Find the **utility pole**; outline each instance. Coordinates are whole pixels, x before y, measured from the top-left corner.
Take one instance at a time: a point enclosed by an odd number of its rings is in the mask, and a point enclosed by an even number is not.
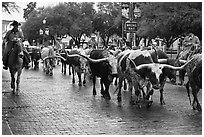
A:
[[[130,20],[130,24],[132,24],[133,20],[133,2],[130,2],[129,15]],[[130,47],[132,50],[133,42],[133,34],[134,34],[131,30],[130,33]]]

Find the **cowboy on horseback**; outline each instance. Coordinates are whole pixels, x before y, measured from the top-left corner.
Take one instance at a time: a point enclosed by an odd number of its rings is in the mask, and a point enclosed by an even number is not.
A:
[[[4,50],[3,57],[3,69],[7,70],[8,68],[8,59],[14,45],[15,46],[17,44],[22,44],[23,39],[24,41],[24,36],[22,31],[18,29],[18,26],[22,25],[16,21],[12,21],[14,22],[11,24],[13,27],[13,29],[8,31],[6,34],[6,35],[3,40],[4,45],[7,42],[6,46]],[[22,49],[24,50],[18,55],[20,56],[24,56],[23,59],[23,67],[27,68],[27,70],[30,66],[30,56],[26,49]]]
[[[185,59],[189,59],[187,58],[191,56],[188,56],[194,53],[193,52],[201,46],[201,44],[199,38],[192,33],[187,34],[185,37],[184,37],[182,46],[182,50],[177,56],[177,58],[183,59],[187,60]]]

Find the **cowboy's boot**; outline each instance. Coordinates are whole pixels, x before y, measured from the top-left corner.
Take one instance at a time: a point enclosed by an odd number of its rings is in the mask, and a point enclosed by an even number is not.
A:
[[[8,58],[8,55],[7,55],[3,57],[3,66],[4,64],[3,68],[4,70],[8,70],[8,65],[7,64],[8,60],[7,62]]]

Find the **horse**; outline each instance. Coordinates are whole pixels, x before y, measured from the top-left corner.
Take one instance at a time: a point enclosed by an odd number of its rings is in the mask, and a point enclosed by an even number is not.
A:
[[[20,90],[20,77],[22,72],[23,66],[23,49],[22,42],[19,40],[17,40],[13,42],[13,45],[9,55],[8,56],[8,66],[11,76],[11,87],[13,91],[13,95],[14,94],[18,95]],[[17,75],[17,80],[15,77],[16,73]],[[16,81],[16,85],[15,83]]]
[[[202,53],[202,47],[200,44],[196,49],[196,47],[193,43],[189,48],[185,50],[180,52],[177,56],[176,59],[187,60],[188,60],[194,55],[198,53]],[[184,85],[184,79],[186,72],[186,70],[182,69],[184,70],[180,70],[179,73],[179,78],[180,82],[179,85]]]

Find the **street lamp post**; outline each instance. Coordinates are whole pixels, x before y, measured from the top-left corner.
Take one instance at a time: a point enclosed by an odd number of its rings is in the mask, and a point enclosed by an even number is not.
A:
[[[41,35],[42,37],[42,44],[44,47],[44,44],[46,32],[45,23],[46,25],[46,17],[45,17],[42,22],[43,26],[42,25],[42,29],[39,30],[40,37]]]
[[[42,42],[44,46],[44,44],[45,32],[45,28],[46,20],[46,16],[43,20],[43,42]]]
[[[130,15],[129,16],[131,25],[133,21],[133,2],[130,2],[130,9],[129,13]],[[133,34],[134,34],[131,30],[130,35],[130,46],[132,49],[133,43]]]
[[[124,14],[123,11],[122,12],[122,16],[126,15],[124,16],[129,19],[129,20],[125,22],[125,31],[127,35],[127,40],[129,43],[130,48],[132,48],[133,44],[134,46],[135,41],[133,41],[133,38],[136,37],[137,25],[137,23],[135,19],[138,19],[136,18],[140,17],[140,11],[137,7],[135,3],[131,2],[126,2],[128,3],[124,2],[126,3],[122,3],[122,10],[125,9],[128,9],[128,12],[124,12],[129,14]],[[123,27],[122,30],[123,32]]]

